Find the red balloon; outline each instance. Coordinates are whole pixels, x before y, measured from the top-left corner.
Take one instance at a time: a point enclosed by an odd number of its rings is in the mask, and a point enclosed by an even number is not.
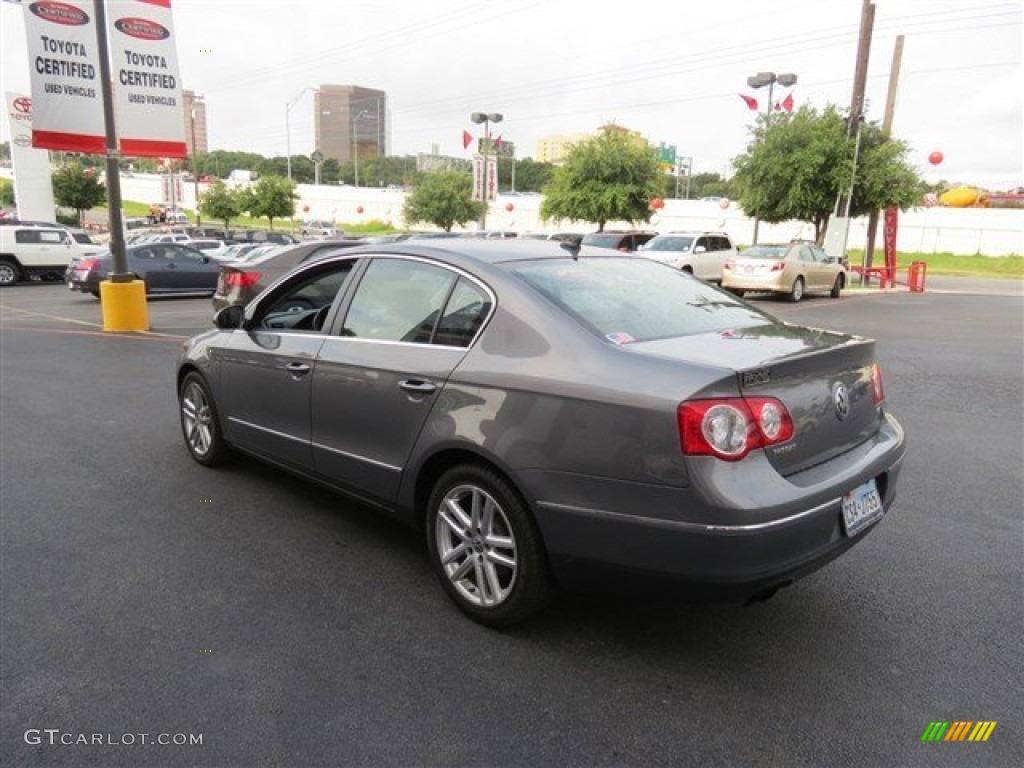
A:
[[[310,207],[307,203],[306,205],[303,205],[303,209],[302,209],[304,213],[308,213],[310,209]]]
[[[509,212],[513,211],[515,207],[513,203],[509,202],[505,204],[505,210]]]
[[[650,203],[650,208],[653,210],[659,210],[664,208],[664,203],[663,199],[659,198],[653,198]]]
[[[362,206],[358,206],[356,210],[358,215],[359,213],[360,215],[364,213],[364,207]]]
[[[936,166],[942,163],[944,159],[943,153],[939,151],[934,151],[928,155],[928,159],[929,163]]]

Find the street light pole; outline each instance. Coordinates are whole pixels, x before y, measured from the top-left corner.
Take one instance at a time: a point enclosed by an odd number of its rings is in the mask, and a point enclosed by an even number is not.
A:
[[[292,179],[292,166],[291,161],[292,155],[290,141],[290,112],[296,105],[303,95],[309,91],[316,91],[317,89],[308,86],[298,93],[290,102],[286,102],[285,109],[286,133],[286,149],[287,177],[290,182]]]
[[[471,122],[484,125],[483,160],[483,173],[480,186],[480,201],[483,203],[479,222],[480,231],[484,231],[486,227],[486,217],[489,199],[488,194],[489,172],[488,151],[491,145],[490,123],[500,123],[503,119],[502,113],[493,113],[475,112],[470,115]],[[494,175],[497,176],[497,168]]]
[[[797,75],[790,73],[777,74],[771,71],[757,73],[755,76],[748,77],[747,82],[748,86],[757,89],[768,86],[768,98],[765,111],[765,130],[768,127],[773,107],[773,90],[776,82],[785,87],[792,87],[797,81]],[[759,217],[754,216],[753,240],[752,244],[756,245],[758,241],[759,223]]]

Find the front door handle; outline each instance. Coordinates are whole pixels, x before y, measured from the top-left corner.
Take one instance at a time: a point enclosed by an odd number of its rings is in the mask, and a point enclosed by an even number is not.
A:
[[[428,381],[418,380],[404,380],[399,383],[399,387],[412,394],[426,395],[433,393],[437,389],[436,385]]]
[[[308,374],[311,370],[311,366],[307,364],[298,362],[292,362],[284,366],[284,369],[288,371],[294,378],[298,379]]]

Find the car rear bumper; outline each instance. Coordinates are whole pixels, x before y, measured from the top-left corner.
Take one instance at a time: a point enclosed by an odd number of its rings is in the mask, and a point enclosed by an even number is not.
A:
[[[782,291],[787,292],[791,289],[791,285],[781,272],[770,273],[761,275],[757,274],[736,274],[732,272],[725,272],[722,281],[723,287],[755,291]]]
[[[755,486],[762,471],[766,477],[756,492],[757,506],[728,508],[728,499],[697,490],[698,478],[686,489],[630,484],[630,489],[604,489],[602,503],[587,503],[579,497],[580,482],[557,483],[545,477],[548,496],[536,502],[536,515],[557,578],[565,585],[598,581],[605,586],[628,586],[635,582],[741,601],[815,571],[863,539],[877,522],[851,538],[844,530],[841,495],[874,478],[887,514],[892,505],[905,449],[903,431],[890,417],[876,438],[851,452],[792,477],[768,481],[765,467],[752,467]]]

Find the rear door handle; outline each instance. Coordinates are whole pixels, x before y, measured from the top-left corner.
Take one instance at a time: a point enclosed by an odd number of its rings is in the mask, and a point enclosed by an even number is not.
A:
[[[298,378],[304,376],[310,372],[311,366],[307,364],[298,362],[293,362],[283,366],[293,377]]]
[[[399,387],[408,392],[414,394],[425,395],[433,393],[437,389],[436,385],[428,381],[418,380],[404,380],[399,383]]]

